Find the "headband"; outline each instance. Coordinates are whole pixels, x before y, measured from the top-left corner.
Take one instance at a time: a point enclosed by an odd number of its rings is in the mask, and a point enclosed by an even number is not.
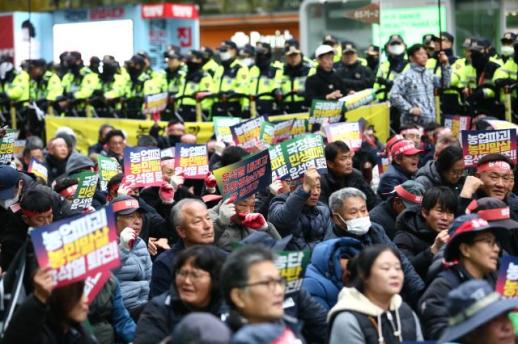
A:
[[[49,209],[41,211],[34,211],[23,209],[23,208],[21,209],[23,214],[24,215],[30,218],[47,212],[53,209],[52,208],[51,206]]]
[[[422,198],[424,197],[416,195],[408,191],[401,185],[397,185],[394,189],[397,195],[404,199],[405,200],[413,203],[420,204],[422,203]]]
[[[504,161],[497,161],[493,162],[489,162],[481,165],[477,167],[477,173],[486,172],[494,168],[499,168],[507,172],[511,171],[512,170],[510,164]]]
[[[71,196],[75,195],[76,191],[78,187],[78,184],[74,184],[60,191],[59,194],[65,198],[67,198]]]

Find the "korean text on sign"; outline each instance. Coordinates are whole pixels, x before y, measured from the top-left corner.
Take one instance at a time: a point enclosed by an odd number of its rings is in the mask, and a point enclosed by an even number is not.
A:
[[[461,133],[465,164],[467,166],[475,166],[480,158],[491,153],[497,153],[502,154],[510,158],[515,164],[517,161],[517,155],[516,151],[517,147],[516,136],[516,129],[505,129],[501,130],[461,131]]]
[[[108,271],[119,266],[120,263],[114,215],[111,208],[103,208],[97,211],[72,220],[67,219],[33,229],[30,233],[39,267],[51,267],[58,287],[66,285],[84,279],[88,276],[103,271]]]
[[[249,151],[255,148],[255,146],[259,143],[259,139],[261,130],[261,124],[265,121],[265,117],[257,117],[237,124],[230,127],[233,139],[236,144]]]
[[[175,149],[175,174],[178,175],[182,172],[186,178],[197,179],[201,179],[205,177],[209,171],[208,162],[207,145],[176,144]]]
[[[71,209],[84,209],[88,208],[91,204],[96,190],[99,177],[95,172],[86,171],[78,175],[78,186],[71,205]]]
[[[162,173],[160,163],[160,149],[154,148],[134,147],[136,148],[125,148],[124,153],[124,174],[125,176],[124,181],[133,187],[159,186],[162,181]]]

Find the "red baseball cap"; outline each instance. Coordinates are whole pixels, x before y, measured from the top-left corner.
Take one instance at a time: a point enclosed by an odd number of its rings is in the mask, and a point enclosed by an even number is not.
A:
[[[408,156],[410,156],[418,154],[422,152],[424,152],[423,151],[415,147],[415,143],[409,140],[403,140],[394,144],[391,148],[390,153],[392,157],[394,157],[401,154]]]

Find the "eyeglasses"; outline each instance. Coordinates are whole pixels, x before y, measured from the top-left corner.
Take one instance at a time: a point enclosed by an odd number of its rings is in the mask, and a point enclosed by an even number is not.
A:
[[[473,242],[481,242],[486,244],[491,247],[498,246],[500,246],[499,242],[494,238],[486,237],[482,238],[481,238],[473,240]]]
[[[457,170],[450,170],[449,169],[448,174],[455,176],[462,176],[464,172],[464,169],[461,169]]]
[[[268,290],[272,292],[275,291],[275,287],[278,285],[279,286],[284,290],[286,287],[287,282],[285,278],[282,277],[278,279],[270,279],[268,280],[251,283],[245,284],[239,287],[242,288],[258,286],[266,286]]]
[[[177,270],[176,278],[178,278],[184,280],[188,278],[188,276],[190,280],[194,282],[198,281],[205,277],[209,275],[209,273],[205,271],[199,270],[191,270],[193,271],[185,270],[179,270],[178,272]]]

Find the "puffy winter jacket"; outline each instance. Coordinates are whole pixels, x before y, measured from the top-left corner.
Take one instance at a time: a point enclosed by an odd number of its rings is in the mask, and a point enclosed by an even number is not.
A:
[[[418,170],[415,180],[424,186],[426,190],[430,189],[431,187],[438,186],[446,186],[450,188],[455,194],[457,197],[460,193],[464,182],[464,178],[461,178],[458,183],[454,185],[450,185],[444,181],[437,170],[436,161],[428,161],[425,165]]]
[[[399,185],[410,179],[413,179],[413,176],[405,173],[396,165],[393,162],[389,167],[387,171],[381,176],[377,192],[379,196],[383,199],[387,199],[389,193],[393,191],[395,186]]]
[[[364,295],[354,288],[343,288],[339,296],[339,301],[330,311],[328,317],[331,325],[330,344],[339,344],[343,343],[354,344],[375,344],[379,343],[381,338],[383,343],[390,344],[398,344],[402,342],[413,342],[423,340],[422,332],[418,318],[407,304],[403,302],[401,297],[397,294],[392,297],[388,312],[373,303]]]
[[[421,214],[420,207],[412,207],[402,212],[398,217],[396,221],[397,232],[394,238],[394,242],[405,256],[409,259],[417,273],[425,280],[427,274],[428,268],[432,263],[434,255],[431,251],[431,246],[434,243],[437,233],[428,228],[424,219]]]
[[[326,235],[326,231],[330,228],[330,210],[324,203],[318,202],[316,206],[312,207],[305,205],[305,201],[309,198],[310,194],[304,191],[302,187],[298,187],[294,192],[277,196],[271,202],[268,214],[268,219],[276,228],[283,237],[292,234],[293,238],[288,246],[288,250],[302,250],[308,248],[313,248],[317,243],[322,241]]]
[[[448,326],[448,314],[446,301],[448,293],[463,283],[474,278],[459,264],[441,272],[432,282],[419,301],[418,313],[420,314],[420,319],[423,325],[425,336],[428,340],[437,340]],[[484,279],[494,286],[496,279],[494,274],[490,274]]]
[[[402,294],[406,301],[412,305],[416,304],[425,288],[425,284],[421,278],[416,272],[412,265],[405,255],[401,254],[401,260],[403,271],[405,276]],[[349,237],[361,241],[362,247],[371,246],[377,244],[382,244],[387,245],[398,251],[400,250],[397,247],[387,236],[382,226],[376,223],[372,223],[371,227],[365,235],[361,236],[357,236],[344,231],[334,225],[330,235],[328,239],[340,237]]]
[[[152,265],[146,244],[141,238],[137,238],[134,246],[130,251],[120,248],[121,266],[113,272],[120,282],[121,292],[125,307],[130,311],[146,304],[148,299]]]
[[[367,206],[369,210],[373,208],[380,201],[370,186],[365,180],[360,171],[353,169],[352,173],[346,176],[340,177],[336,176],[332,171],[328,170],[325,172],[321,173],[321,188],[320,201],[327,205],[328,204],[329,196],[334,192],[345,187],[353,187],[362,191],[367,196]]]
[[[236,224],[232,222],[226,226],[222,224],[219,219],[219,208],[222,203],[220,202],[219,204],[209,210],[209,214],[214,221],[215,243],[216,245],[226,251],[232,251],[232,243],[241,241],[252,233],[254,230],[241,225]],[[281,239],[281,237],[273,224],[268,221],[268,227],[264,230],[275,239],[277,240]]]
[[[208,312],[223,320],[229,309],[222,303],[221,299],[212,300],[209,306],[204,310],[195,310],[191,308],[179,299],[175,290],[172,287],[170,290],[160,295],[153,298],[148,304],[140,316],[137,326],[137,330],[134,344],[143,344],[147,343],[152,344],[158,343],[171,334],[174,328],[185,316],[194,311],[199,312]]]
[[[396,232],[396,219],[398,214],[393,210],[391,203],[391,199],[386,199],[388,200],[383,201],[377,205],[371,210],[369,212],[369,216],[372,222],[376,223],[381,224],[387,235],[392,241]]]
[[[306,270],[302,286],[305,289],[310,293],[312,297],[328,310],[336,304],[338,294],[343,285],[342,279],[343,271],[340,262],[340,258],[344,256],[351,258],[355,256],[362,248],[361,244],[358,240],[351,238],[339,238],[325,241],[315,246],[311,259],[311,263]]]

